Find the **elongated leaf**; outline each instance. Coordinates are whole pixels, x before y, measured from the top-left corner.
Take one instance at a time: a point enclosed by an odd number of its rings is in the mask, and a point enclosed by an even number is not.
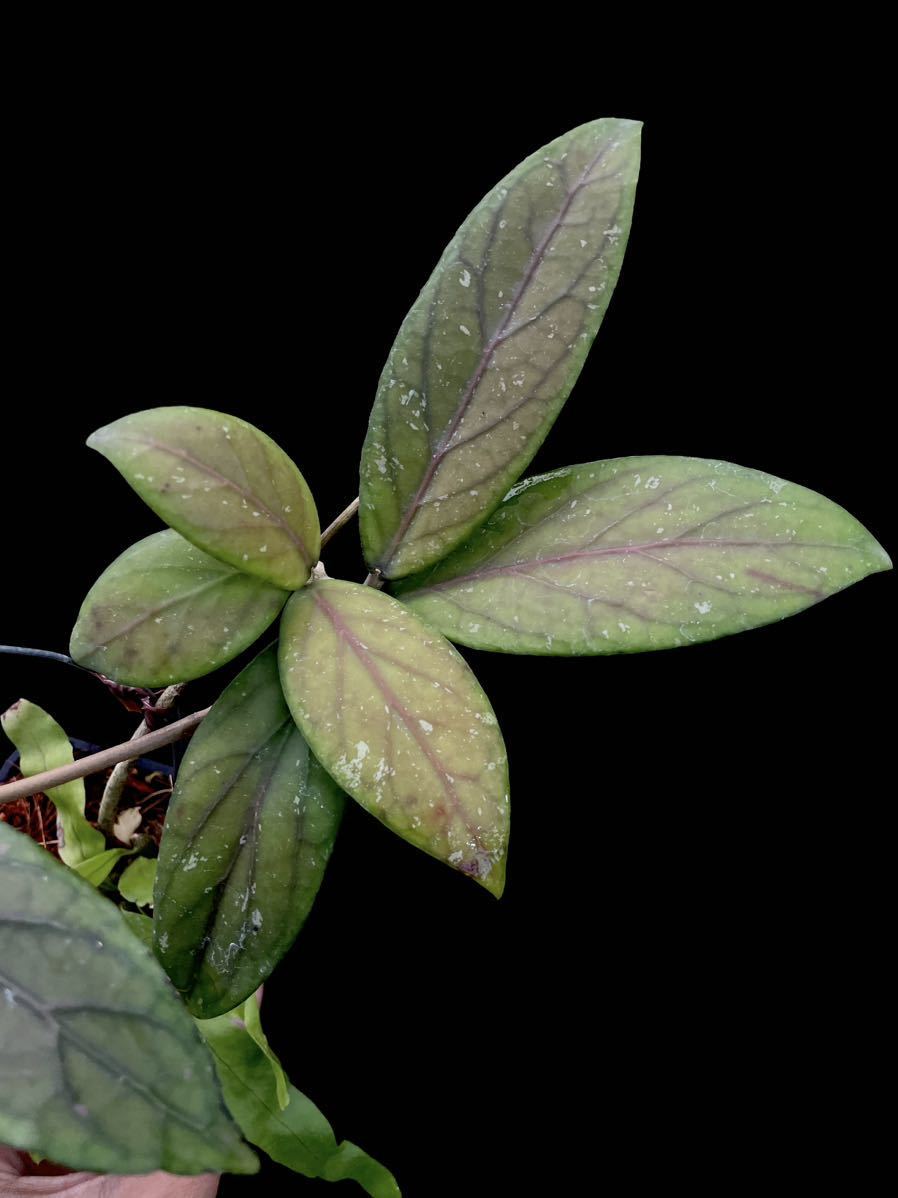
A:
[[[448,643],[395,600],[374,589],[336,580],[316,581],[290,599],[282,620],[281,677],[289,708],[315,754],[348,793],[405,839],[474,878],[498,897],[503,890],[509,817],[507,763],[503,740],[490,704],[466,663]]]
[[[124,857],[132,854],[135,849],[125,848],[110,848],[102,851],[93,856],[82,861],[73,866],[75,872],[92,886],[99,887],[107,878],[117,863]]]
[[[20,769],[24,778],[74,761],[71,743],[62,727],[43,709],[25,699],[20,699],[1,716],[3,730],[20,753]],[[83,779],[77,779],[47,791],[47,796],[55,805],[59,854],[67,865],[73,866],[103,850],[106,842],[103,834],[91,826],[84,816],[85,790]]]
[[[269,1061],[275,1078],[278,1104],[280,1109],[284,1109],[289,1103],[289,1082],[279,1059],[272,1049],[261,1025],[259,998],[259,991],[248,997],[242,1008],[242,1016],[247,1032]]]
[[[224,562],[287,590],[302,586],[319,557],[320,534],[317,510],[307,485],[294,463],[269,437],[244,420],[207,409],[191,407],[162,407],[131,414],[93,433],[87,443],[110,460],[142,498],[167,523],[195,545]]]
[[[275,646],[260,654],[225,690],[192,740],[169,807],[159,856],[155,894],[154,930],[156,953],[193,1013],[203,1018],[231,1010],[263,982],[293,942],[312,905],[334,842],[345,799],[311,753],[291,718],[280,689]]]
[[[130,932],[116,909],[22,834],[0,824],[0,1141],[80,1169],[139,1173],[159,1169],[190,1174],[211,1170],[254,1171],[258,1164],[226,1114],[211,1061],[191,1021],[150,954]]]
[[[533,155],[503,179],[463,223],[400,329],[380,382],[362,458],[360,522],[366,560],[391,579],[431,566],[465,538],[495,507],[535,454],[574,384],[603,317],[619,274],[629,230],[638,170],[640,123],[604,118],[572,130]]]
[[[886,554],[865,529],[842,508],[810,490],[754,470],[706,459],[654,456],[595,462],[531,479],[516,488],[477,535],[433,570],[400,587],[402,600],[451,639],[478,648],[520,653],[564,655],[624,652],[668,648],[739,632],[788,616],[891,564]]]
[[[124,870],[118,882],[118,888],[122,897],[138,906],[150,906],[153,902],[153,892],[157,863],[155,859],[144,857],[139,857]]]
[[[249,1033],[239,1011],[213,1019],[197,1021],[197,1025],[212,1050],[228,1107],[248,1140],[263,1150],[277,1162],[309,1177],[319,1177],[329,1180],[354,1179],[374,1198],[402,1198],[396,1181],[388,1170],[350,1142],[337,1143],[331,1126],[316,1106],[293,1086],[289,1085],[287,1106],[282,1108],[278,1099],[278,1080],[269,1058]]]
[[[321,1175],[327,1181],[354,1180],[373,1198],[401,1198],[401,1194],[394,1177],[385,1167],[356,1145],[349,1141],[342,1141],[337,1151],[328,1161]]]
[[[131,546],[107,568],[85,598],[71,640],[70,654],[77,662],[126,684],[150,687],[197,678],[230,661],[255,641],[273,621],[286,600],[286,592],[223,564],[199,550],[175,532],[166,530],[152,535]]]

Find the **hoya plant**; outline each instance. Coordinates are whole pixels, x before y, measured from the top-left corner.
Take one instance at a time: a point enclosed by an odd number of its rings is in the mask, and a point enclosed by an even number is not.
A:
[[[692,457],[644,456],[590,461],[519,481],[571,391],[615,289],[630,231],[639,162],[640,123],[602,118],[568,132],[523,162],[494,188],[463,223],[401,326],[380,381],[362,454],[359,497],[322,532],[314,499],[290,453],[245,420],[201,406],[164,406],[128,415],[88,438],[168,527],[125,549],[89,590],[71,634],[71,659],[139,700],[146,715],[132,741],[74,760],[69,740],[48,714],[23,700],[5,715],[5,728],[20,751],[20,778],[0,790],[1,802],[44,793],[55,805],[59,864],[19,832],[0,825],[3,1070],[29,1081],[0,1087],[0,1140],[75,1168],[117,1172],[253,1171],[258,1162],[248,1142],[308,1177],[352,1178],[374,1196],[399,1194],[392,1175],[351,1143],[337,1141],[324,1117],[286,1078],[261,1029],[258,992],[297,937],[322,882],[347,796],[403,838],[498,897],[504,889],[509,831],[508,765],[499,720],[457,645],[506,653],[575,656],[671,649],[744,631],[790,616],[891,563],[873,537],[845,510],[809,489],[745,466]],[[171,796],[158,849],[120,809],[127,763],[192,732]],[[166,723],[185,684],[227,664],[254,645],[258,651],[209,708]],[[329,578],[321,552],[357,512],[367,577]],[[96,819],[85,816],[84,777],[110,767]]]

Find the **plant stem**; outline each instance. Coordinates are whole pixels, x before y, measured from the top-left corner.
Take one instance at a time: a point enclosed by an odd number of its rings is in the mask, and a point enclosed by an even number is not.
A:
[[[126,782],[129,776],[131,763],[136,758],[130,758],[115,765],[105,786],[99,809],[98,822],[100,829],[109,835],[113,835],[119,803]],[[163,691],[153,708],[154,712],[163,712],[170,709],[182,692],[186,683],[171,685]],[[137,740],[149,731],[149,725],[145,717],[132,735],[131,740]]]
[[[375,589],[381,589],[385,583],[379,569],[375,569],[374,571],[368,574],[363,583],[363,585],[372,587]]]
[[[66,765],[8,783],[0,785],[0,803],[40,793],[69,781],[101,771],[120,762],[127,761],[172,743],[194,730],[212,709],[208,707],[138,738],[129,740]]]
[[[357,496],[336,518],[321,534],[321,543],[322,549],[332,538],[352,517],[358,511],[359,503],[359,499]]]
[[[0,645],[0,654],[17,655],[41,658],[56,661],[83,669],[68,655],[52,651],[8,645]]]

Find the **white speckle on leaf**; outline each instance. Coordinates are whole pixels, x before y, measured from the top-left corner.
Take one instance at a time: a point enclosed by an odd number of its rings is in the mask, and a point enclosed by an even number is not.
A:
[[[422,719],[419,719],[419,724],[422,729],[428,734],[433,731],[433,725],[426,720]]]
[[[459,329],[464,335],[469,336],[471,335],[470,330],[464,324],[460,324]]]
[[[712,609],[712,603],[709,601],[703,601],[694,604],[695,609],[702,615],[708,614]]]
[[[467,288],[470,286],[471,278],[470,272],[466,269],[464,269],[459,277],[459,282],[461,286]]]

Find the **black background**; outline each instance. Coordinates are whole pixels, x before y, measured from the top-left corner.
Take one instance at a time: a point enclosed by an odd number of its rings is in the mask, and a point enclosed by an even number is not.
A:
[[[520,58],[384,55],[375,69],[350,72],[330,49],[307,44],[298,63],[274,55],[277,36],[222,58],[199,47],[137,67],[128,50],[60,75],[38,69],[14,106],[6,152],[6,396],[3,414],[3,641],[63,650],[84,592],[116,554],[159,524],[109,465],[82,444],[90,430],[128,411],[175,402],[214,407],[254,421],[291,452],[312,488],[325,524],[355,495],[359,453],[378,376],[398,324],[459,222],[502,173],[563,130],[602,114],[644,120],[643,167],[633,229],[622,278],[584,373],[531,470],[641,452],[708,456],[750,465],[810,486],[850,509],[889,548],[894,464],[878,356],[887,321],[877,289],[889,244],[891,125],[857,49],[760,51],[736,73],[731,36],[710,55],[673,49],[649,70],[635,41],[622,70],[609,73],[608,19],[583,32],[595,57],[512,86]],[[293,1079],[347,1136],[393,1167],[408,1197],[586,1193],[613,1172],[635,1188],[654,1175],[730,1191],[736,1181],[867,1169],[884,1122],[873,1093],[884,1036],[882,959],[892,823],[887,793],[891,676],[884,660],[896,592],[892,575],[878,575],[787,622],[716,643],[642,656],[559,661],[465,653],[495,705],[510,751],[514,814],[506,895],[501,901],[401,842],[353,804],[309,923],[266,991],[265,1024]],[[24,695],[48,708],[73,735],[108,744],[128,736],[134,722],[88,678],[57,664],[0,661],[0,706]],[[365,576],[353,524],[326,551],[328,573],[357,580]],[[232,669],[189,686],[183,711],[211,699]],[[223,1195],[256,1194],[261,1180],[226,1179]],[[329,1194],[326,1184],[297,1180],[296,1192]],[[845,57],[853,58],[859,82],[845,83]],[[312,65],[325,69],[315,86],[301,81]]]

